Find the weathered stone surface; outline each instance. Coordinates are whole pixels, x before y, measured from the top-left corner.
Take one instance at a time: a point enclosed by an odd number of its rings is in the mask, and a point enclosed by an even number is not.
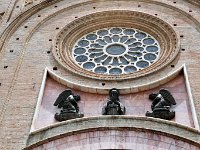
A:
[[[59,0],[55,0],[50,3],[44,0],[38,6],[37,4],[29,7],[24,7],[24,1],[1,0],[0,3],[0,10],[5,13],[0,23],[0,32],[1,36],[0,41],[0,110],[0,149],[4,150],[11,149],[22,149],[26,144],[35,110],[39,92],[45,67],[49,68],[58,75],[75,84],[69,84],[69,87],[93,93],[106,94],[108,90],[114,87],[118,88],[122,88],[124,94],[127,93],[149,90],[153,87],[157,87],[171,80],[173,76],[169,76],[181,66],[185,64],[187,68],[189,83],[191,87],[191,91],[197,113],[198,120],[200,120],[200,80],[199,76],[200,68],[200,63],[199,59],[200,51],[200,43],[199,39],[200,35],[200,7],[184,0],[176,1],[169,0],[129,1],[107,1],[71,0],[65,1]],[[109,81],[87,78],[83,78],[66,70],[57,63],[54,59],[51,52],[55,37],[63,27],[76,19],[90,14],[109,10],[118,10],[139,11],[150,15],[155,16],[169,24],[173,29],[177,35],[180,42],[180,50],[177,58],[172,63],[161,70],[138,79],[118,81]],[[180,132],[186,137],[196,137],[184,130],[180,130],[177,128],[169,128],[165,127],[166,132]],[[159,122],[149,126],[153,128],[162,127]],[[57,70],[53,70],[53,67],[57,67]]]
[[[107,129],[120,129],[124,128],[128,129],[133,130],[133,129],[138,130],[138,129],[156,132],[165,134],[169,136],[179,137],[179,139],[184,139],[188,142],[192,142],[193,141],[198,146],[200,146],[198,143],[200,142],[200,135],[199,137],[200,132],[199,131],[192,128],[187,128],[187,127],[163,120],[143,117],[120,116],[104,116],[100,117],[96,117],[84,118],[75,120],[67,121],[61,123],[45,129],[32,133],[29,138],[27,144],[28,148],[26,149],[33,148],[38,145],[46,143],[46,140],[50,141],[56,138],[57,139],[66,135],[74,134],[76,133],[77,134],[83,132],[87,132],[87,130],[94,129],[92,130],[104,128]],[[170,131],[168,130],[171,129]]]

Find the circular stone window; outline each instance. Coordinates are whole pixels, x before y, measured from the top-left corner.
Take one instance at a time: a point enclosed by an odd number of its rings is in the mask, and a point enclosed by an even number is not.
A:
[[[104,80],[116,80],[131,79],[144,76],[151,73],[155,72],[171,63],[177,55],[179,51],[179,41],[175,32],[172,27],[162,20],[154,16],[139,12],[114,10],[116,11],[108,11],[95,13],[76,19],[64,27],[57,36],[53,48],[53,54],[56,60],[66,69],[74,74],[90,78]]]
[[[116,27],[111,27],[109,28],[105,28],[91,32],[83,36],[77,41],[72,50],[73,56],[74,61],[81,67],[95,73],[102,74],[111,74],[113,75],[126,74],[138,71],[148,67],[155,62],[159,58],[160,48],[158,41],[154,37],[147,33],[143,31],[136,29],[132,28]]]

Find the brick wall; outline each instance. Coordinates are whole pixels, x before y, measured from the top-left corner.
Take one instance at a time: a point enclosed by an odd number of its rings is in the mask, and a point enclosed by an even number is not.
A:
[[[198,118],[200,121],[200,79],[198,74],[200,70],[199,58],[200,42],[200,8],[186,1],[180,0],[175,3],[171,0],[139,1],[93,1],[81,0],[55,1],[51,3],[43,2],[38,6],[36,2],[32,5],[24,6],[24,1],[20,0],[13,1],[9,0],[2,0],[0,3],[0,10],[5,13],[2,19],[0,26],[1,39],[0,40],[1,47],[0,54],[0,117],[0,149],[20,149],[24,147],[29,133],[35,109],[45,67],[52,69],[54,66],[58,67],[58,71],[52,71],[57,74],[76,84],[89,85],[102,89],[107,89],[112,86],[130,86],[130,80],[119,82],[104,82],[107,84],[102,88],[102,81],[85,78],[75,75],[67,71],[58,64],[53,57],[51,52],[49,55],[46,51],[51,51],[54,40],[59,31],[70,22],[76,19],[75,17],[81,17],[96,12],[119,9],[126,10],[139,11],[156,16],[170,24],[178,35],[185,35],[180,39],[181,45],[181,49],[179,54],[172,64],[176,66],[172,69],[170,65],[156,73],[143,77],[145,78],[131,80],[131,84],[145,83],[149,81],[155,81],[156,79],[165,77],[168,73],[172,72],[185,63],[187,68],[189,80],[197,112]],[[59,26],[59,30],[55,29]]]

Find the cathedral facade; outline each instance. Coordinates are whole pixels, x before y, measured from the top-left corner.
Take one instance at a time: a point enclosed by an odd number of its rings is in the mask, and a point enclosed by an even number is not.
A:
[[[5,150],[99,150],[107,149],[124,150],[130,149],[137,150],[173,150],[177,149],[196,150],[200,149],[200,35],[200,0],[194,0],[13,0],[0,0],[0,119],[0,149]]]

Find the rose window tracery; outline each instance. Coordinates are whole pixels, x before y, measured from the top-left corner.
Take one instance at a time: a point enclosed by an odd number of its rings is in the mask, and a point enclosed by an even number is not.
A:
[[[76,19],[68,24],[59,32],[54,41],[52,52],[55,59],[58,63],[68,71],[82,77],[86,77],[92,79],[105,80],[109,81],[114,80],[135,79],[139,77],[145,76],[157,71],[167,66],[174,60],[178,53],[180,48],[180,42],[175,32],[171,26],[157,17],[145,13],[130,11],[123,11],[118,10],[112,11],[99,12],[81,17],[81,18]]]
[[[143,31],[136,29],[132,28],[114,27],[105,28],[91,32],[81,37],[75,44],[72,51],[75,62],[81,67],[95,73],[102,74],[106,74],[117,75],[131,73],[141,70],[148,67],[156,61],[159,57],[160,51],[160,47],[158,41],[154,37],[147,33]]]

